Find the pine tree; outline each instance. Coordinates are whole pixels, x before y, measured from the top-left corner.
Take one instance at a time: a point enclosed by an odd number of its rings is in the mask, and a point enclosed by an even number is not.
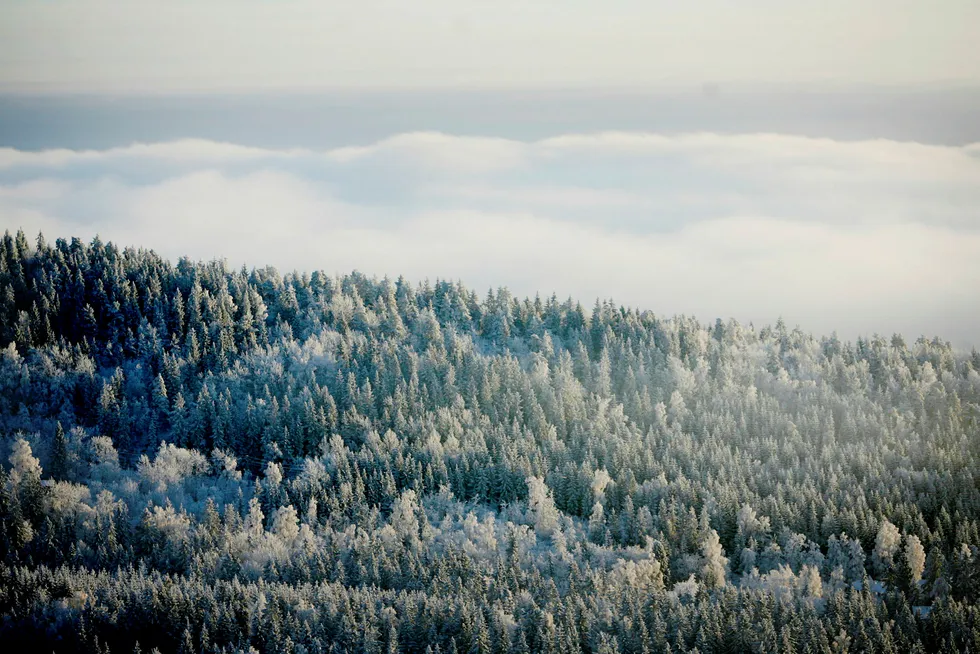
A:
[[[60,421],[56,423],[55,435],[52,442],[51,457],[49,472],[51,478],[58,480],[65,480],[69,479],[70,471],[70,466],[67,440],[64,430]]]

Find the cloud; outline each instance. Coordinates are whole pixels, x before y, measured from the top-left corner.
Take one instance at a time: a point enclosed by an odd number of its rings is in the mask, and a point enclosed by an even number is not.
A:
[[[326,153],[328,159],[342,163],[370,161],[376,163],[380,161],[397,165],[422,166],[429,170],[445,173],[476,174],[515,169],[524,164],[528,147],[520,142],[502,138],[455,136],[434,132],[417,132],[397,135],[366,147],[348,147],[335,149]]]
[[[271,150],[198,139],[184,139],[171,142],[147,144],[137,143],[129,146],[102,150],[81,150],[57,149],[38,151],[23,151],[8,147],[0,148],[0,171],[21,168],[62,168],[74,165],[116,163],[131,160],[148,160],[189,164],[218,163],[253,160],[267,160],[285,157],[296,157],[305,154],[304,150]]]
[[[744,321],[771,322],[779,316],[813,331],[851,336],[872,333],[939,334],[962,346],[980,344],[980,159],[978,146],[944,147],[889,141],[844,142],[767,134],[726,136],[711,134],[664,135],[629,133],[574,135],[529,142],[415,132],[359,147],[333,150],[268,150],[194,140],[94,151],[0,152],[0,222],[5,226],[58,237],[99,235],[120,244],[152,248],[168,257],[227,258],[230,264],[274,265],[287,270],[361,271],[377,275],[458,278],[479,289],[508,285],[515,293],[572,295],[587,303],[601,296],[664,314],[685,313],[707,320],[732,316]]]

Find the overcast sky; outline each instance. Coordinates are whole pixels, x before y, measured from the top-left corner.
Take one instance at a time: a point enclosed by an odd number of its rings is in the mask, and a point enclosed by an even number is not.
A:
[[[921,84],[980,81],[980,2],[973,0],[561,0],[183,0],[0,0],[0,89],[146,91],[366,87],[547,87],[572,85],[640,87],[708,82],[741,83]]]

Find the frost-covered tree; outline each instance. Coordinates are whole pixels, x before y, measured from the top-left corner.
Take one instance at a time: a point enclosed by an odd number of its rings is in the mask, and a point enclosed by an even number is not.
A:
[[[709,529],[705,536],[700,548],[702,559],[700,574],[701,581],[708,589],[723,587],[726,582],[728,560],[724,555],[718,534],[714,529]]]
[[[543,480],[537,477],[530,477],[526,480],[528,491],[528,507],[531,513],[535,531],[540,535],[550,535],[558,525],[558,518],[559,514],[551,494],[550,490]]]
[[[906,535],[901,559],[903,567],[899,574],[900,584],[910,590],[916,590],[921,582],[926,562],[926,552],[918,536],[911,534]]]
[[[872,558],[876,572],[884,576],[890,573],[893,569],[895,557],[901,545],[901,534],[898,528],[888,520],[884,518],[877,533]]]

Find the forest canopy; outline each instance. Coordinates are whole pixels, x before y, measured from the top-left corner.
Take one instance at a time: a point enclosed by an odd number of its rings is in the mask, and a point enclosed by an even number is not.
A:
[[[850,342],[775,325],[758,328],[720,319],[710,323],[597,301],[588,309],[574,299],[515,297],[504,287],[480,295],[460,283],[229,268],[223,261],[173,263],[152,252],[73,238],[49,242],[7,232],[0,244],[0,634],[15,650],[122,652],[564,652],[874,652],[977,651],[980,642],[980,354],[958,352],[940,338],[869,337]]]

